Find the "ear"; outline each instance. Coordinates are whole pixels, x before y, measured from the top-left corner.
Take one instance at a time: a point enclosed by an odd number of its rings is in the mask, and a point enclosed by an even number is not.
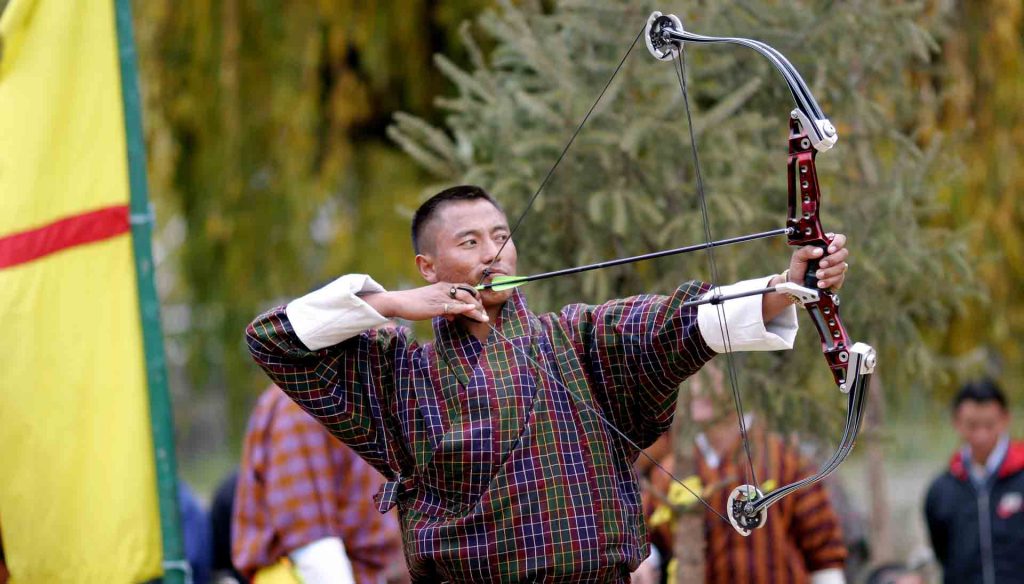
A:
[[[415,258],[416,265],[422,277],[429,283],[436,283],[438,280],[433,259],[430,255],[418,254]]]

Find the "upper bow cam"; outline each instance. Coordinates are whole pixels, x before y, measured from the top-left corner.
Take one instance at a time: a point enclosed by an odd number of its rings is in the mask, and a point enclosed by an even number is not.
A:
[[[685,31],[679,17],[672,15],[665,15],[656,11],[650,15],[643,35],[649,52],[657,59],[665,61],[677,58],[681,52],[684,41],[699,44],[735,44],[755,50],[763,56],[780,72],[793,96],[796,106],[794,114],[809,131],[812,144],[819,151],[827,151],[836,143],[838,136],[834,126],[824,114],[803,79],[786,57],[772,47],[760,41],[737,37],[717,37],[701,35]]]
[[[647,48],[655,58],[666,61],[679,58],[685,42],[734,44],[751,48],[765,57],[780,72],[793,96],[796,106],[790,116],[788,172],[789,212],[787,227],[790,246],[819,246],[825,253],[834,236],[825,232],[820,221],[820,193],[815,164],[815,156],[834,147],[838,137],[835,128],[822,111],[803,79],[785,56],[763,42],[737,37],[709,37],[685,31],[678,17],[655,12],[649,17],[644,34]],[[746,535],[765,524],[768,507],[795,491],[818,482],[834,472],[852,450],[863,419],[868,383],[876,364],[876,350],[863,342],[851,342],[839,314],[839,295],[832,290],[819,290],[816,274],[819,262],[813,259],[808,265],[802,289],[819,292],[817,298],[804,298],[800,302],[807,310],[821,339],[822,350],[837,386],[850,400],[840,445],[830,459],[814,475],[764,494],[756,485],[743,485],[735,489],[729,497],[726,511],[730,521],[739,533]]]

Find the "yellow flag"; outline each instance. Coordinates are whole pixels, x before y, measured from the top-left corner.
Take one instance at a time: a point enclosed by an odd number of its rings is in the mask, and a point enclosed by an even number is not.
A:
[[[134,262],[128,220],[129,184],[113,0],[12,0],[0,20],[3,49],[0,65],[0,405],[0,530],[13,583],[134,583],[160,576],[161,548],[154,465]]]

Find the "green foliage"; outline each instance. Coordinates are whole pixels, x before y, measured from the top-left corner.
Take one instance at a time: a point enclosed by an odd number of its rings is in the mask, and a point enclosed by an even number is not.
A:
[[[947,210],[936,223],[959,227],[966,233],[970,254],[977,267],[977,277],[987,294],[961,311],[943,340],[946,349],[959,356],[964,377],[985,373],[1002,378],[1004,386],[1016,400],[1024,399],[1024,352],[1019,341],[1024,331],[1024,205],[1020,194],[1024,188],[1024,98],[1024,4],[1015,0],[989,0],[982,2],[956,2],[956,27],[944,42],[940,65],[920,77],[922,104],[920,116],[926,129],[959,133],[959,146],[966,170],[948,181],[940,193]]]
[[[911,2],[814,2],[790,0],[731,3],[690,2],[657,8],[678,14],[690,31],[717,36],[742,36],[766,41],[794,62],[841,133],[838,145],[818,158],[826,227],[851,236],[852,272],[843,293],[844,315],[852,336],[879,348],[882,375],[893,388],[920,388],[942,371],[936,355],[923,340],[923,331],[941,329],[968,293],[969,270],[955,232],[934,226],[936,184],[958,166],[940,135],[926,142],[916,139],[915,91],[906,72],[929,65],[946,13]],[[486,58],[467,28],[462,31],[472,67],[459,68],[441,56],[437,65],[456,87],[455,94],[437,102],[447,115],[441,127],[410,115],[397,115],[388,133],[442,185],[460,182],[482,184],[502,201],[513,220],[518,216],[652,10],[649,2],[586,2],[566,0],[548,9],[537,3],[505,3],[477,20],[483,38],[495,46]],[[651,59],[641,40],[516,233],[521,273],[526,274],[704,241],[687,124],[678,82],[671,65]],[[786,148],[792,99],[777,73],[759,54],[736,46],[688,46],[687,79],[713,237],[719,238],[783,226],[786,209]],[[773,416],[788,416],[781,428],[820,427],[822,420],[835,420],[843,405],[823,365],[816,335],[807,330],[793,353],[741,357],[742,385],[774,390],[747,392],[745,399]],[[646,291],[669,292],[685,278],[709,278],[706,259],[694,256],[583,274],[531,286],[527,292],[535,309],[551,309],[568,302],[595,301]],[[723,283],[783,270],[791,251],[781,241],[715,251]]]

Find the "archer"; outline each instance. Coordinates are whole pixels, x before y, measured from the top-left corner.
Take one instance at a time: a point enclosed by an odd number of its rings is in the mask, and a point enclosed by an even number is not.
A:
[[[640,295],[591,306],[574,303],[552,314],[532,314],[520,289],[475,289],[494,277],[516,275],[517,256],[507,218],[495,200],[479,187],[461,186],[445,190],[425,202],[413,217],[412,236],[417,268],[428,285],[410,290],[386,291],[367,275],[348,275],[257,318],[246,331],[252,356],[287,394],[390,480],[376,497],[382,513],[398,504],[410,573],[417,582],[567,581],[624,582],[649,552],[633,462],[672,422],[679,384],[719,352],[789,349],[797,331],[796,312],[790,297],[770,290],[786,281],[804,282],[808,264],[817,260],[819,288],[836,290],[844,283],[848,254],[845,235],[835,234],[825,250],[811,245],[795,249],[786,272],[717,289],[700,282],[685,282],[670,296]],[[434,341],[417,344],[406,328],[387,325],[391,318],[433,322]],[[749,291],[767,292],[722,303],[728,317],[721,323],[715,306],[683,304],[716,293],[726,296]]]

